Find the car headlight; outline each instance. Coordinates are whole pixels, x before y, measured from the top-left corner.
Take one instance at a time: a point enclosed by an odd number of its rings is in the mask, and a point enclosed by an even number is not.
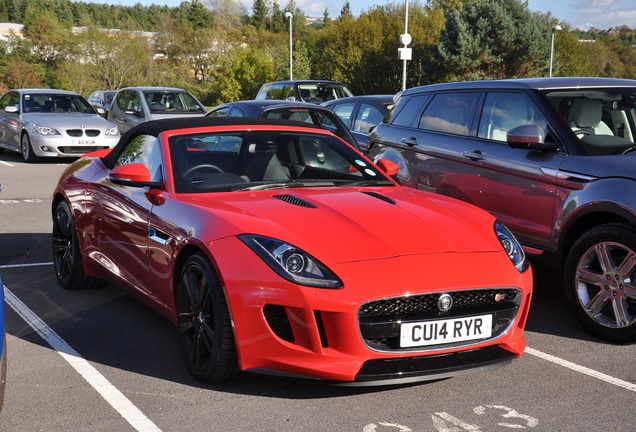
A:
[[[46,136],[56,135],[60,135],[60,133],[55,129],[49,127],[36,125],[33,125],[34,130],[40,134]]]
[[[111,128],[106,129],[105,134],[107,136],[115,136],[119,135],[119,132],[117,127],[116,126]]]
[[[508,255],[512,262],[519,272],[525,271],[529,265],[524,251],[521,245],[509,229],[500,222],[496,220],[495,225],[495,232],[505,251]]]
[[[288,243],[273,238],[256,235],[245,234],[237,237],[242,241],[260,257],[270,267],[279,275],[285,279],[300,285],[323,288],[338,288],[342,287],[342,282],[336,275],[323,264],[313,257],[304,251]]]

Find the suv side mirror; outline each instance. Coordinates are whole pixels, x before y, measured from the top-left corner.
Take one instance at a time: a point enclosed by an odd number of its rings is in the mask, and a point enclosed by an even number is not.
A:
[[[556,151],[557,147],[555,143],[545,143],[544,138],[544,131],[539,127],[535,125],[521,125],[508,131],[507,136],[507,142],[509,147],[543,151]]]

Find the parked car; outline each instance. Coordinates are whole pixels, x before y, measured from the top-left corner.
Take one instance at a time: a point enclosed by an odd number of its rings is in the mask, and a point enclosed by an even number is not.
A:
[[[98,90],[91,93],[88,99],[89,103],[98,111],[98,113],[104,117],[106,117],[112,101],[117,92],[116,90]]]
[[[287,80],[285,81],[277,81],[263,84],[259,90],[255,98],[257,100],[271,99],[278,100],[285,100],[309,102],[319,104],[326,101],[339,98],[353,96],[350,90],[342,83],[329,80]]]
[[[224,116],[239,117],[252,117],[275,118],[307,122],[328,130],[335,134],[358,149],[359,147],[356,140],[342,119],[330,109],[314,104],[302,102],[274,100],[248,100],[221,104],[211,109],[206,115],[212,117],[220,117]]]
[[[81,95],[70,91],[47,89],[15,89],[7,92],[0,99],[0,149],[21,152],[23,159],[28,162],[35,162],[41,157],[77,157],[85,153],[113,147],[119,140],[119,133],[115,125],[102,118],[92,106]]]
[[[159,87],[128,87],[118,91],[108,112],[108,119],[116,124],[122,134],[138,124],[146,121],[174,117],[183,118],[193,116],[204,116],[207,111],[202,103],[193,95],[187,91],[179,88]]]
[[[402,184],[459,198],[489,211],[510,228],[537,262],[563,274],[565,291],[573,312],[583,325],[599,337],[618,342],[636,341],[636,286],[633,282],[636,268],[636,203],[636,80],[588,78],[554,78],[471,82],[438,84],[410,89],[403,92],[389,118],[375,129],[370,137],[372,158],[392,160],[401,166],[397,178]]]
[[[320,104],[329,108],[335,112],[346,124],[351,131],[363,153],[368,153],[368,145],[369,135],[373,128],[382,122],[385,115],[394,105],[394,95],[365,95],[336,99]]]
[[[525,349],[524,328],[532,293],[532,274],[519,242],[493,215],[460,201],[399,186],[390,177],[398,168],[389,161],[373,162],[330,132],[305,123],[259,118],[202,118],[155,120],[136,126],[111,152],[99,152],[71,165],[61,176],[52,200],[54,270],[61,286],[69,290],[94,286],[104,280],[121,286],[169,318],[177,328],[185,361],[193,376],[207,382],[229,381],[248,371],[343,382],[384,384],[436,379],[501,366],[520,356]]]

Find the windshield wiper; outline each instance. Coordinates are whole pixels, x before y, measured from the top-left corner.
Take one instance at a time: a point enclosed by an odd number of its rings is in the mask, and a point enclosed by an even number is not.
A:
[[[333,186],[336,184],[332,181],[318,180],[293,180],[295,181],[281,182],[273,182],[263,183],[251,186],[241,188],[238,190],[264,190],[268,189],[289,188],[310,187]]]
[[[343,183],[342,182],[341,186],[392,186],[396,185],[392,182],[388,180],[363,180],[361,181],[354,181]]]

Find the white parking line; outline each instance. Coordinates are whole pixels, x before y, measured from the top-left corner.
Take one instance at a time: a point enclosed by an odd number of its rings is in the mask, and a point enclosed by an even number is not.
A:
[[[636,384],[625,381],[619,379],[583,366],[574,363],[528,347],[526,347],[525,352],[526,353],[554,363],[578,372],[603,381],[626,389],[631,391],[636,392]]]
[[[0,161],[0,165],[1,164],[12,167],[16,165],[9,163],[5,161]]]
[[[57,352],[124,418],[138,432],[160,432],[161,430],[149,419],[143,413],[88,362],[84,359],[67,343],[34,313],[7,288],[3,286],[6,303]]]

